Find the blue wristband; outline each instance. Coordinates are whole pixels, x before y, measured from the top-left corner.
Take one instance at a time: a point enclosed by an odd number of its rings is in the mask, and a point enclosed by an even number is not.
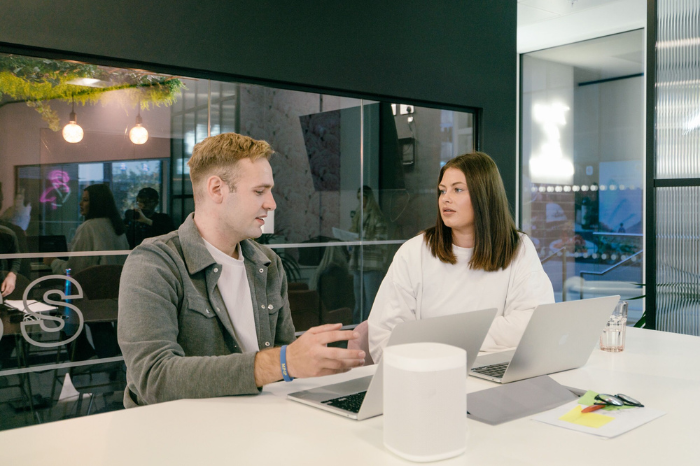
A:
[[[281,348],[280,357],[281,371],[285,382],[291,382],[293,379],[293,377],[290,377],[289,373],[288,373],[286,357],[287,345],[283,345]]]

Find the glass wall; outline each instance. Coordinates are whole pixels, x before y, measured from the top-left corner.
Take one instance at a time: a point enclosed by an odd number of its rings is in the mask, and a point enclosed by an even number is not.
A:
[[[644,294],[638,285],[643,279],[644,129],[644,30],[630,32],[522,55],[521,228],[531,237],[539,252],[543,265],[553,284],[557,301],[562,301],[618,294],[627,299]],[[643,315],[642,299],[630,301],[630,325]]]
[[[657,119],[655,127],[656,152],[655,156],[656,244],[656,329],[700,336],[700,229],[699,225],[700,201],[700,97],[700,22],[700,3],[662,0],[657,3],[656,88],[656,103]]]
[[[439,170],[449,158],[475,149],[474,115],[469,113],[224,82],[12,55],[0,55],[0,264],[6,295],[0,310],[0,430],[121,408],[125,382],[123,360],[115,340],[120,269],[131,249],[146,238],[175,230],[195,208],[187,164],[194,145],[208,136],[233,131],[268,141],[276,152],[270,160],[275,178],[273,193],[277,206],[260,239],[280,254],[289,280],[289,298],[293,320],[298,332],[323,323],[338,322],[349,325],[367,319],[377,289],[399,245],[434,223],[437,214],[436,187]]]

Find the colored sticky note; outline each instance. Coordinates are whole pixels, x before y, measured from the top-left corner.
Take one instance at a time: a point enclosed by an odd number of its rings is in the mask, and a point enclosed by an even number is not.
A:
[[[582,406],[578,405],[558,419],[558,420],[592,428],[599,428],[614,420],[614,417],[593,413],[582,413]]]

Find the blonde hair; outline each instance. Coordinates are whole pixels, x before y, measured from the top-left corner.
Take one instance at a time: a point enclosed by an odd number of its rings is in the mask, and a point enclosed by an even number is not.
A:
[[[235,191],[235,167],[238,161],[247,158],[253,161],[263,158],[269,159],[274,151],[267,142],[230,132],[208,137],[194,146],[192,156],[187,163],[190,169],[190,176],[196,197],[199,185],[211,175],[219,176],[228,186],[231,191]]]

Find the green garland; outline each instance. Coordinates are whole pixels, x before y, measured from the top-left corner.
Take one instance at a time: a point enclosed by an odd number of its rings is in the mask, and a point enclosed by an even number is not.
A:
[[[83,105],[98,103],[108,91],[121,90],[124,98],[132,105],[140,105],[143,110],[162,105],[168,106],[173,104],[185,86],[180,79],[138,71],[122,69],[111,69],[87,64],[9,55],[1,55],[0,60],[0,95],[7,95],[20,101],[25,101],[27,105],[36,109],[52,130],[56,131],[60,130],[60,121],[56,112],[50,108],[48,101],[56,99],[68,102],[77,102]],[[112,86],[99,88],[73,85],[68,82],[80,78],[91,78],[115,84]]]

